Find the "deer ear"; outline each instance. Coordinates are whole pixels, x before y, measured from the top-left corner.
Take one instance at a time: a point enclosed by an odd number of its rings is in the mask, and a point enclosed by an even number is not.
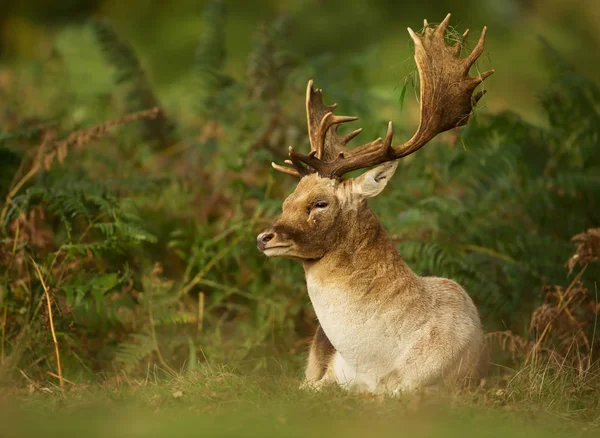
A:
[[[391,161],[378,166],[368,171],[356,178],[352,180],[352,192],[360,196],[367,198],[376,196],[382,191],[395,172],[398,162],[396,161]]]

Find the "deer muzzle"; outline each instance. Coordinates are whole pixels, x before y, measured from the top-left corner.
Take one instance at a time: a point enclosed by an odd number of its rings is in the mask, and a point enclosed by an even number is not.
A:
[[[257,246],[259,250],[263,251],[268,248],[267,247],[268,242],[269,242],[273,239],[275,235],[273,232],[269,231],[265,231],[257,236]]]

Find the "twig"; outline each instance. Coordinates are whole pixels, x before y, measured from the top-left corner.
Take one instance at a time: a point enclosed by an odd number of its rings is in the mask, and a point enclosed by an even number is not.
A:
[[[176,371],[167,363],[162,354],[159,346],[156,332],[155,323],[151,306],[148,309],[150,324],[152,339],[154,344],[154,348],[158,357],[159,361],[163,367],[165,367],[168,371],[174,375],[177,375]]]
[[[0,360],[0,364],[4,364],[5,356],[5,330],[7,319],[7,313],[8,307],[7,305],[4,309],[3,315],[3,319],[1,335],[0,350],[1,348]]]
[[[186,294],[203,279],[204,275],[219,261],[234,247],[240,242],[243,236],[240,235],[233,239],[231,243],[220,251],[196,274],[194,278],[190,281],[180,290],[179,295],[182,296]]]
[[[61,393],[64,395],[64,379],[62,373],[62,369],[60,359],[60,354],[56,335],[53,321],[53,317],[50,294],[43,278],[41,271],[38,266],[34,259],[30,257],[30,261],[31,260],[38,274],[41,283],[44,290],[47,302],[48,312],[51,331],[54,343],[58,372],[58,376],[60,384]]]
[[[19,368],[19,371],[22,375],[30,384],[35,385],[35,382],[34,382],[27,376],[23,370]]]
[[[51,376],[59,379],[60,381],[61,377],[60,376],[50,371],[47,371],[47,374]],[[62,380],[74,386],[77,386],[78,384],[63,377]]]
[[[469,251],[475,252],[482,253],[495,258],[511,263],[517,263],[516,260],[499,252],[492,249],[481,246],[475,245],[466,244],[464,245],[459,245],[459,248]]]
[[[204,302],[205,296],[204,292],[200,292],[198,296],[198,308],[197,329],[197,333],[201,333],[203,324],[204,314]]]
[[[588,358],[588,369],[591,369],[592,360],[594,348],[598,319],[598,291],[597,284],[595,284],[595,313],[593,333],[591,344],[590,352]]]

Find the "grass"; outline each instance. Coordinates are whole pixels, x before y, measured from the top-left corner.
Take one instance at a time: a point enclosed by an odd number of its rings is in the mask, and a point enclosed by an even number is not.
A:
[[[131,437],[178,437],[195,436],[228,437],[273,436],[339,436],[352,437],[375,436],[440,437],[554,437],[597,436],[600,430],[599,390],[589,385],[595,380],[574,379],[568,370],[557,371],[548,364],[524,368],[508,377],[496,373],[485,386],[472,391],[407,395],[396,399],[347,393],[339,388],[331,387],[317,393],[298,390],[299,379],[287,372],[269,374],[243,373],[220,366],[200,365],[198,370],[168,376],[156,366],[149,366],[146,375],[138,378],[122,373],[102,383],[80,384],[69,382],[63,397],[59,387],[51,384],[41,384],[24,377],[27,385],[6,391],[0,401],[0,419],[4,437],[46,436]]]

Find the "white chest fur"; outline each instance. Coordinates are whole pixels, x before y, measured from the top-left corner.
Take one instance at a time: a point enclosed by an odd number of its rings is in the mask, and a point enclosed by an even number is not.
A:
[[[386,305],[385,310],[381,304],[356,298],[358,294],[321,281],[309,272],[307,276],[307,288],[319,322],[340,357],[335,360],[336,377],[339,383],[351,383],[374,390],[377,382],[395,368],[396,360],[402,353],[403,347],[400,334],[391,320],[395,316]]]
[[[473,375],[478,372],[484,337],[476,310],[472,301],[461,287],[453,281],[435,277],[425,277],[413,278],[412,283],[394,284],[386,290],[372,289],[377,282],[355,275],[350,285],[342,286],[331,280],[328,272],[315,274],[307,269],[307,284],[309,295],[322,328],[336,350],[330,366],[338,383],[349,387],[378,393],[385,392],[403,391]]]

